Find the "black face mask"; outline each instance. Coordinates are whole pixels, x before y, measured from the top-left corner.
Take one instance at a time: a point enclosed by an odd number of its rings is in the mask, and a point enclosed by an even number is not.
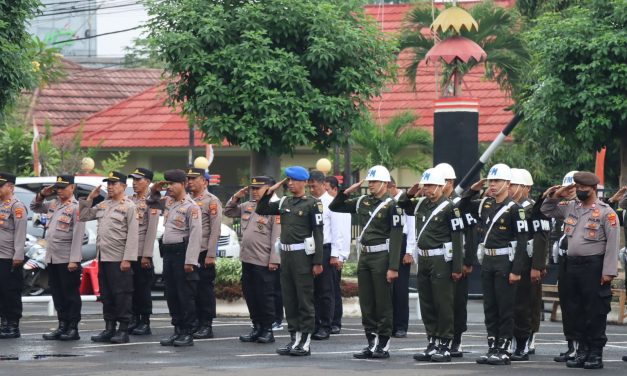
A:
[[[577,198],[581,201],[584,201],[589,197],[590,193],[589,191],[585,191],[577,190],[576,193]]]

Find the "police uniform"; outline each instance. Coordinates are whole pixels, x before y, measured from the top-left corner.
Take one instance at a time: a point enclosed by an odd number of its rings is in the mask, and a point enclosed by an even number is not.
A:
[[[281,260],[281,284],[287,322],[291,337],[291,341],[285,346],[277,349],[277,353],[284,355],[288,354],[297,356],[310,354],[310,339],[315,327],[314,288],[313,266],[322,264],[323,254],[322,250],[323,240],[323,233],[322,202],[312,197],[286,197],[277,202],[270,202],[271,194],[266,194],[260,199],[255,212],[260,215],[280,215],[280,220],[282,227],[280,238]],[[308,171],[299,166],[287,167],[285,173],[289,178],[299,181],[306,181],[309,177]],[[306,240],[313,237],[313,244],[311,248],[311,240]]]
[[[544,202],[540,210],[547,216],[564,220],[564,233],[568,239],[568,265],[566,273],[569,285],[569,294],[565,302],[572,310],[578,338],[577,358],[566,361],[567,367],[584,368],[603,368],[602,354],[607,338],[605,332],[612,294],[610,283],[600,284],[601,276],[617,276],[617,257],[620,237],[617,214],[606,204],[598,199],[589,207],[585,207],[581,201],[562,201],[558,198],[549,197]],[[586,186],[596,186],[600,180],[594,174],[587,172],[579,172],[574,175],[574,182]]]
[[[387,280],[387,270],[397,271],[398,267],[399,254],[401,250],[403,222],[403,211],[387,193],[378,199],[375,195],[367,195],[356,198],[350,198],[341,190],[330,205],[332,211],[347,213],[356,213],[357,223],[362,227],[362,235],[357,241],[360,254],[358,264],[358,292],[362,317],[362,322],[369,345],[359,353],[352,355],[357,358],[389,358],[389,347],[393,321],[392,286]],[[372,168],[369,172],[369,176],[377,175],[376,169]],[[386,168],[386,177],[389,182],[389,173]]]
[[[133,283],[134,287],[133,298],[133,319],[129,329],[133,335],[147,335],[151,334],[150,323],[150,316],[152,313],[152,297],[151,293],[154,274],[154,267],[152,263],[154,248],[154,244],[157,234],[157,229],[161,212],[159,209],[149,207],[146,201],[149,197],[149,189],[145,194],[141,195],[135,194],[129,197],[136,205],[138,216],[138,258],[130,264],[133,270]],[[152,181],[153,177],[153,171],[140,167],[135,169],[128,177],[130,178],[139,179],[143,178]],[[142,258],[147,258],[151,260],[150,267],[146,268],[142,267]]]
[[[195,339],[204,339],[213,337],[212,322],[216,315],[216,301],[214,288],[215,286],[216,270],[214,264],[205,267],[205,259],[208,257],[215,259],[221,230],[222,212],[222,205],[219,199],[214,195],[206,190],[199,195],[192,198],[201,209],[202,229],[201,251],[198,260],[199,266],[198,273],[200,278],[198,282],[196,298],[196,313],[198,324],[193,334]],[[191,168],[187,170],[187,177],[204,177],[205,171],[199,168]]]
[[[120,201],[115,201],[109,198],[93,207],[92,200],[80,198],[79,203],[79,217],[82,222],[98,220],[97,246],[97,258],[99,262],[98,277],[103,308],[103,314],[106,325],[105,331],[91,338],[94,342],[111,342],[119,343],[128,342],[128,327],[132,314],[133,274],[132,269],[125,271],[121,271],[121,261],[131,262],[137,260],[138,246],[138,217],[135,204],[127,197],[123,197]],[[115,171],[110,173],[104,182],[126,182],[127,175]],[[116,332],[116,322],[120,324]]]
[[[174,334],[167,338],[160,341],[161,346],[193,346],[192,330],[196,319],[196,307],[195,303],[196,291],[199,278],[198,271],[198,257],[201,248],[202,234],[202,222],[200,208],[187,194],[181,201],[168,196],[161,198],[159,192],[151,191],[151,195],[147,202],[150,207],[162,210],[164,217],[164,233],[159,245],[161,254],[163,258],[163,275],[165,283],[165,293],[172,324],[174,328]],[[164,173],[164,177],[167,182],[185,184],[186,180],[185,170],[169,170]],[[193,271],[185,273],[185,265],[193,265]]]
[[[482,228],[481,236],[483,240],[479,246],[478,255],[483,258],[481,276],[484,299],[484,310],[489,349],[486,354],[477,359],[477,363],[498,365],[509,364],[509,349],[513,335],[514,323],[514,309],[517,285],[509,283],[509,273],[521,276],[525,269],[527,254],[527,232],[528,228],[524,210],[508,197],[498,204],[494,198],[488,197],[480,200],[472,199],[478,192],[470,190],[462,195],[460,206],[464,212],[468,212],[478,219]]]
[[[233,196],[227,203],[224,210],[224,215],[230,218],[240,218],[242,234],[240,257],[242,264],[242,289],[253,325],[252,333],[238,337],[243,342],[250,342],[269,343],[274,342],[272,327],[275,315],[274,296],[275,279],[279,277],[279,272],[275,270],[269,270],[269,264],[280,264],[280,254],[274,250],[274,245],[280,236],[281,226],[279,216],[263,216],[254,212],[258,204],[254,201],[248,201],[241,203],[239,198]],[[250,187],[261,187],[272,184],[270,178],[261,176],[251,178]]]
[[[82,245],[85,229],[85,223],[79,221],[79,215],[78,202],[74,196],[63,203],[59,198],[44,202],[45,198],[40,192],[35,196],[30,205],[32,211],[47,215],[46,248],[46,259],[50,288],[59,323],[58,328],[52,332],[44,334],[43,338],[47,340],[76,340],[80,339],[77,326],[81,318],[81,311],[82,303],[80,295],[82,249]],[[54,185],[55,188],[64,188],[74,183],[74,175],[59,175]],[[77,268],[73,271],[68,270],[69,263],[77,263]]]
[[[21,264],[14,268],[13,261],[24,261],[24,245],[26,240],[27,214],[25,205],[13,196],[4,200],[0,207],[0,339],[20,337],[19,322],[22,316],[22,305],[21,296],[23,277]],[[0,172],[0,187],[8,183],[15,184],[16,177],[10,173]]]

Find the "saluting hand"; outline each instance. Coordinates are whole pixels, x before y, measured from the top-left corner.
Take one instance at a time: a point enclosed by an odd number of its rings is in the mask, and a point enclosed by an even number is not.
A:
[[[244,187],[234,194],[234,197],[240,200],[246,197],[246,196],[248,192],[249,186],[246,186]]]
[[[406,193],[408,197],[412,198],[415,197],[420,196],[422,192],[422,188],[420,187],[420,183],[415,183]]]
[[[48,197],[54,194],[55,190],[54,186],[52,184],[51,186],[47,186],[43,188],[40,192],[40,195],[45,198],[46,197]]]
[[[266,194],[266,195],[270,195],[278,189],[286,182],[287,182],[288,178],[285,178],[267,189]]]
[[[561,187],[556,191],[554,193],[552,197],[563,198],[573,197],[573,192],[575,189],[575,184],[571,184],[571,185]]]
[[[471,190],[479,192],[480,191],[483,189],[487,180],[487,179],[484,178],[473,184],[470,188]]]
[[[100,185],[97,185],[89,194],[87,197],[88,200],[93,200],[100,195],[101,187]]]
[[[344,194],[348,195],[358,190],[361,186],[365,180],[362,180],[350,186],[349,188],[345,189]]]
[[[156,193],[161,191],[165,188],[162,187],[168,183],[165,181],[161,181],[154,183],[151,188],[152,193]]]
[[[623,195],[627,192],[627,186],[623,186],[608,200],[611,202],[617,202],[621,200]]]
[[[542,196],[543,198],[550,197],[561,187],[560,185],[556,185],[549,188],[544,192]]]

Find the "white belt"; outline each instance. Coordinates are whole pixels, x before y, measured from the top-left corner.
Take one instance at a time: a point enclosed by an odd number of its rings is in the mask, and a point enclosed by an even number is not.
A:
[[[425,250],[419,249],[418,251],[420,256],[441,256],[445,254],[446,250],[444,248],[440,248],[438,249]]]
[[[558,252],[560,256],[568,255],[567,254],[567,250],[565,250],[561,248],[558,247]]]
[[[281,243],[280,246],[281,250],[284,251],[296,251],[303,250],[305,249],[305,245],[304,243],[290,244],[285,244]]]
[[[505,248],[501,248],[495,249],[485,248],[484,254],[490,256],[494,256],[509,255],[510,249],[511,248],[507,247]]]
[[[362,246],[362,252],[369,253],[374,253],[379,252],[388,251],[388,244],[386,243],[382,244],[373,246]]]

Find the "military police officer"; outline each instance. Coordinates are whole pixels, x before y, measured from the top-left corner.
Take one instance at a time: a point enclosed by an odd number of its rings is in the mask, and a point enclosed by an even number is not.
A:
[[[275,279],[279,277],[280,254],[274,250],[274,245],[280,236],[281,226],[279,216],[264,216],[257,214],[255,210],[258,202],[268,188],[276,183],[272,178],[265,176],[256,176],[251,179],[250,185],[243,188],[233,195],[225,206],[224,213],[228,218],[241,218],[242,239],[241,244],[240,259],[242,263],[242,289],[248,308],[253,327],[250,333],[239,337],[240,341],[245,342],[271,343],[275,341],[272,329],[275,313],[274,293]],[[244,201],[250,188],[252,200]]]
[[[403,211],[388,194],[389,172],[384,166],[374,166],[368,172],[366,179],[370,195],[349,199],[349,195],[359,189],[363,181],[357,183],[338,194],[330,205],[332,211],[348,213],[356,213],[361,232],[356,241],[360,255],[358,269],[359,298],[363,324],[368,344],[361,352],[352,355],[357,359],[378,358],[389,358],[390,338],[392,334],[393,309],[392,304],[392,283],[398,276],[399,254],[401,250],[403,222]]]
[[[43,338],[47,340],[79,340],[78,323],[81,318],[82,301],[80,296],[82,245],[85,228],[85,223],[79,221],[79,215],[78,202],[74,196],[75,185],[73,175],[58,175],[55,184],[45,187],[35,196],[30,205],[32,211],[48,215],[46,238],[46,258],[50,289],[58,319],[58,328],[49,333],[43,334]],[[57,198],[48,201],[44,200],[56,193]]]
[[[451,361],[450,346],[454,330],[454,283],[462,278],[463,252],[463,221],[460,210],[443,194],[443,189],[446,184],[444,177],[438,168],[430,168],[424,172],[420,181],[423,197],[413,198],[413,192],[408,192],[407,199],[399,201],[399,205],[406,213],[415,217],[418,249],[418,288],[421,312],[429,343],[424,351],[415,355],[414,359],[421,361],[447,362]]]
[[[133,185],[134,195],[128,197],[136,204],[138,216],[138,259],[132,262],[134,291],[133,296],[133,318],[129,327],[130,333],[134,335],[151,335],[150,316],[152,312],[152,298],[151,294],[154,269],[152,261],[158,224],[161,210],[149,207],[146,201],[150,194],[150,187],[153,177],[153,172],[149,169],[138,167],[128,177],[133,179]]]
[[[607,338],[605,333],[607,316],[610,310],[611,296],[611,281],[617,274],[617,257],[619,244],[618,215],[606,204],[597,198],[596,188],[600,178],[590,172],[578,172],[573,176],[575,184],[567,187],[553,187],[541,208],[543,213],[550,217],[563,219],[565,224],[564,233],[568,238],[568,258],[567,277],[570,286],[566,304],[570,305],[575,318],[575,326],[578,333],[578,345],[576,359],[566,361],[568,367],[577,368],[596,369],[603,368],[602,354]],[[560,202],[561,198],[570,196],[574,190],[579,201],[568,201]]]
[[[91,341],[98,342],[127,343],[129,341],[128,328],[132,313],[133,275],[130,263],[137,260],[138,246],[138,216],[135,205],[125,194],[127,175],[113,170],[103,181],[107,183],[107,199],[92,208],[93,201],[100,193],[99,185],[84,199],[79,199],[79,215],[80,221],[98,220],[97,249],[97,256],[99,263],[98,277],[103,307],[103,314],[106,325],[105,329],[100,334],[91,337]]]
[[[165,181],[155,183],[151,188],[151,194],[147,202],[150,207],[162,210],[164,217],[164,234],[160,244],[160,251],[163,258],[163,275],[165,283],[165,293],[174,333],[170,336],[160,341],[161,346],[173,346],[180,347],[193,345],[192,331],[196,318],[196,307],[195,300],[198,281],[198,259],[200,252],[202,236],[202,224],[200,207],[186,194],[186,189],[187,178],[184,170],[169,170],[164,173]],[[160,191],[167,188],[165,197],[161,197]]]
[[[285,169],[287,178],[269,188],[259,201],[256,210],[258,215],[280,215],[280,220],[282,227],[279,246],[281,253],[281,279],[282,293],[291,341],[285,346],[276,350],[281,355],[288,355],[301,356],[310,355],[310,346],[311,336],[315,327],[314,290],[314,278],[322,273],[323,251],[323,230],[322,203],[317,199],[305,196],[305,188],[309,175],[308,171],[300,166],[292,166]],[[270,202],[273,192],[287,181],[292,196],[283,198],[277,202]]]
[[[14,196],[14,186],[16,179],[15,175],[0,171],[0,199],[2,203],[0,210],[0,339],[15,338],[20,338],[19,321],[22,316],[22,303],[21,299],[22,283],[22,265],[24,257],[24,246],[26,239],[27,215],[26,206]]]

